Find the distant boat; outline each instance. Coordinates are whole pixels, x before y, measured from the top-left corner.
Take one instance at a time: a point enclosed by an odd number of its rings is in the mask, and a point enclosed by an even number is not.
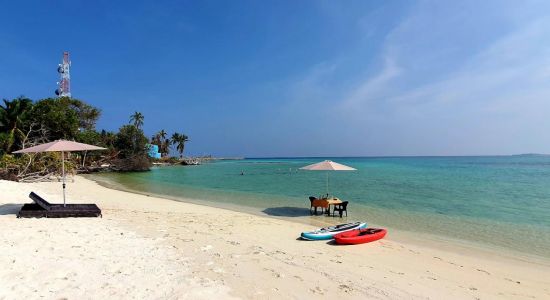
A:
[[[199,165],[201,164],[201,160],[197,158],[184,158],[181,163],[183,165]]]

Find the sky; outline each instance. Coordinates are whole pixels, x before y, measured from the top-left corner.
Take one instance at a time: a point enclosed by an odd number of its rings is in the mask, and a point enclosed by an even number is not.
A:
[[[58,77],[56,69],[64,51],[71,51],[71,95],[99,108],[103,111],[97,128],[115,131],[129,121],[129,116],[137,110],[145,115],[144,131],[149,136],[160,130],[183,132],[190,136],[185,153],[193,155],[264,157],[308,156],[482,155],[500,155],[526,153],[550,153],[550,1],[286,1],[0,1],[0,98],[10,99],[23,95],[33,99],[53,97]]]

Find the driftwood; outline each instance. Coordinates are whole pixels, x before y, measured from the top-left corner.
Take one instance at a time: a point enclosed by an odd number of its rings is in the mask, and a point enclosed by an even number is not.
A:
[[[60,162],[52,154],[38,153],[27,153],[21,156],[6,156],[0,169],[0,179],[25,182],[38,182],[58,180],[60,173]],[[88,162],[92,156],[85,152],[69,158],[66,161],[71,163],[66,167],[66,171],[73,174],[97,172],[102,171],[117,171],[121,172],[134,171],[145,171],[149,170],[150,162],[146,155],[139,155],[134,157],[123,159],[119,159],[121,151],[109,151],[111,152],[99,157],[94,155],[94,161]],[[23,134],[21,144],[22,148],[27,148],[47,142],[48,131],[44,126],[37,123],[30,124],[28,131]]]
[[[21,145],[23,149],[26,148],[38,145],[39,144],[45,143],[47,140],[46,136],[47,137],[49,133],[47,129],[42,123],[39,128],[35,128],[40,124],[33,122],[30,126],[28,131],[23,138],[22,141]],[[30,139],[31,135],[34,138]]]
[[[44,166],[41,170],[37,171],[29,172],[29,170],[35,161],[36,154],[26,154],[27,157],[29,157],[29,160],[22,170],[18,170],[16,177],[17,176],[18,181],[23,182],[36,182],[51,181],[51,178],[59,172],[56,169],[56,168],[49,165]]]
[[[20,159],[14,157],[12,163],[8,160],[2,170],[0,170],[0,178],[14,181],[31,182],[45,181],[50,179],[56,172],[56,165],[44,163],[38,171],[36,168],[40,168],[39,162],[42,157],[41,154],[29,153],[20,158]],[[37,123],[33,123],[29,126],[29,130],[23,135],[21,143],[22,148],[27,148],[46,142],[46,138],[48,135],[48,131],[44,126]],[[24,161],[26,157],[28,160]]]
[[[54,178],[56,174],[54,173],[56,172],[50,172],[40,171],[38,172],[30,173],[23,176],[18,176],[18,181],[22,182],[33,183],[31,182],[36,182],[53,181],[52,178]]]

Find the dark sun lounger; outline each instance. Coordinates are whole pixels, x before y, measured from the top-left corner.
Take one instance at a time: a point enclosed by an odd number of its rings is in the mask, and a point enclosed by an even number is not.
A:
[[[30,204],[25,204],[21,209],[17,215],[18,218],[25,217],[35,217],[39,218],[42,217],[53,218],[76,217],[98,217],[102,216],[101,211],[95,204],[66,204],[65,206],[62,204],[51,204],[38,195],[31,191],[29,197],[35,202]]]

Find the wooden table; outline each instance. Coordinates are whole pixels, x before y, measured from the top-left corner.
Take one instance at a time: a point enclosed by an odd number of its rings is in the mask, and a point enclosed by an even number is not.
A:
[[[327,201],[329,205],[341,204],[343,202],[338,198],[330,198],[328,199],[323,199],[321,200],[325,200]]]
[[[327,215],[330,215],[330,205],[337,205],[342,203],[343,202],[339,199],[335,197],[322,200],[325,200],[328,204]]]
[[[343,202],[339,199],[334,197],[332,198],[322,198],[313,200],[312,204],[315,209],[315,214],[317,214],[317,207],[325,208],[326,210],[325,214],[330,215],[330,206],[333,205],[337,205],[342,203]]]

